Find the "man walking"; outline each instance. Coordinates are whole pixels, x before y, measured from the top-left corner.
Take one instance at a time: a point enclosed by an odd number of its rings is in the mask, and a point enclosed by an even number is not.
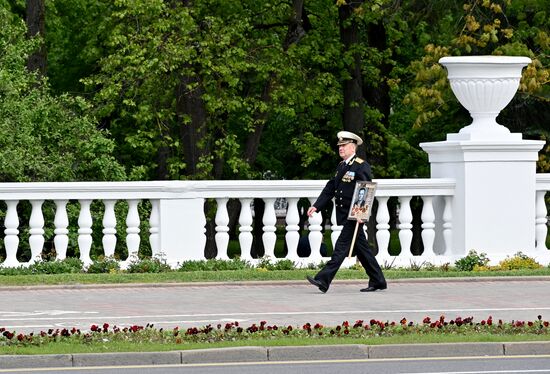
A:
[[[309,217],[324,208],[335,199],[336,219],[338,225],[344,226],[335,245],[331,260],[313,277],[307,276],[308,281],[317,287],[324,293],[328,290],[332,281],[345,258],[348,255],[353,238],[356,222],[347,219],[355,187],[356,181],[368,181],[372,180],[370,165],[356,155],[356,148],[364,142],[358,135],[347,131],[342,131],[337,133],[339,154],[343,160],[338,166],[334,177],[329,180],[314,204],[306,211]],[[360,292],[371,292],[386,289],[387,284],[379,264],[369,248],[362,226],[363,222],[358,219],[359,227],[353,250],[369,277],[368,287],[361,289]]]

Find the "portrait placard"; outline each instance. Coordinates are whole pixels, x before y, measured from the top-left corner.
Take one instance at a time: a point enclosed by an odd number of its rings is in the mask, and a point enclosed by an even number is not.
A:
[[[356,183],[354,191],[352,202],[348,216],[348,219],[353,220],[361,219],[362,221],[366,221],[369,219],[372,208],[374,201],[375,193],[377,185],[375,182],[365,181],[360,181]]]

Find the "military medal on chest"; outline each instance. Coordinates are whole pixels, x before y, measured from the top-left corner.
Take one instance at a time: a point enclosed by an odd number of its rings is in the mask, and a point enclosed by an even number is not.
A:
[[[355,172],[353,171],[347,171],[342,178],[342,181],[345,182],[350,182],[354,180],[355,178]]]

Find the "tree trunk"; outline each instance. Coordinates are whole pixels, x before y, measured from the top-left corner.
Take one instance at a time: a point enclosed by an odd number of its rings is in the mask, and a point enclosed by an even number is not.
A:
[[[283,43],[283,48],[286,52],[291,45],[299,42],[311,27],[307,14],[304,7],[304,0],[292,0],[292,15],[290,18],[287,33]],[[245,151],[245,159],[250,165],[254,164],[256,159],[263,129],[268,113],[264,112],[257,112],[255,117],[256,123],[254,130],[248,135]],[[276,77],[271,74],[264,86],[261,97],[261,101],[268,103],[271,99],[271,93],[273,82]]]
[[[389,128],[389,118],[391,106],[390,89],[385,78],[389,76],[392,66],[386,62],[382,62],[382,64],[378,67],[380,71],[380,80],[369,82],[365,82],[363,90],[367,105],[377,109],[382,115],[381,122],[385,128]],[[377,133],[380,139],[375,150],[372,144],[368,144],[366,150],[369,155],[369,161],[379,166],[387,165],[387,152],[380,152],[380,149],[386,150],[387,146],[387,138],[382,134],[380,134],[380,129],[372,124],[367,123],[366,128],[369,133]],[[385,26],[381,21],[377,24],[371,23],[368,27],[368,45],[377,49],[378,51],[383,52],[387,49],[387,38]],[[381,140],[384,144],[379,144]]]
[[[191,176],[195,175],[198,171],[197,165],[201,157],[207,154],[207,148],[205,142],[207,133],[206,128],[206,120],[207,116],[206,111],[202,97],[204,91],[200,83],[192,90],[187,89],[190,85],[194,85],[198,82],[197,78],[187,76],[182,78],[181,82],[178,86],[176,92],[176,111],[180,128],[180,134],[186,166],[186,174]],[[188,116],[191,120],[186,120]]]
[[[28,37],[30,38],[38,36],[44,38],[45,34],[45,0],[26,0],[26,23],[28,31]],[[45,76],[47,63],[47,53],[44,42],[42,39],[40,47],[29,56],[27,63],[28,70],[33,72],[36,71],[40,76]]]
[[[362,135],[365,122],[364,115],[364,102],[362,85],[361,58],[358,52],[353,54],[353,63],[348,68],[350,79],[344,81],[343,86],[343,96],[344,100],[343,119],[344,130],[350,131],[357,134]],[[340,39],[343,44],[345,53],[353,49],[354,45],[359,44],[359,29],[358,25],[352,18],[354,9],[361,5],[364,1],[355,1],[354,3],[342,5],[339,8]],[[360,146],[357,150],[357,154],[361,157],[365,158],[366,154],[365,149],[368,139],[365,139],[365,146]]]

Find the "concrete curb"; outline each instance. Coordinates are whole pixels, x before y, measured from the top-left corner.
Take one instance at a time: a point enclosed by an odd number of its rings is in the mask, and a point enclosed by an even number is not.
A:
[[[261,285],[286,286],[303,285],[307,284],[305,279],[303,280],[279,280],[241,281],[207,282],[178,282],[156,283],[128,283],[106,284],[82,284],[48,285],[8,286],[0,286],[0,291],[20,290],[53,289],[99,289],[122,288],[138,288],[203,287],[238,286],[250,286]],[[480,276],[478,277],[455,277],[433,278],[416,278],[388,279],[388,284],[405,283],[446,283],[469,282],[499,282],[503,281],[507,282],[516,281],[550,281],[550,276]],[[332,284],[349,284],[364,285],[367,280],[365,279],[339,280],[335,279]]]
[[[457,357],[550,355],[550,342],[480,343],[407,344],[401,345],[380,345],[376,346],[362,345],[322,345],[312,346],[266,347],[258,346],[206,349],[183,351],[115,353],[36,355],[0,355],[0,368],[7,369],[118,366],[209,364],[211,363],[305,361],[356,359],[375,359]]]

